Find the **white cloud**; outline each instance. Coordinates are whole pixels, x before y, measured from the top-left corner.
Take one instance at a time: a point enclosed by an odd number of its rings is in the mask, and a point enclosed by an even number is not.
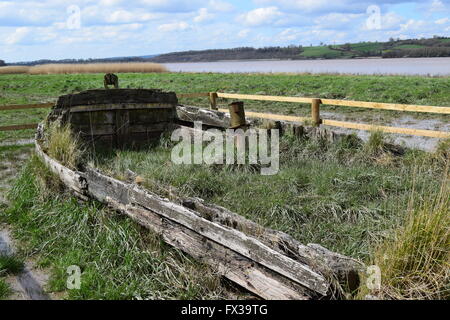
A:
[[[244,14],[239,16],[238,19],[246,25],[251,26],[256,26],[272,24],[275,20],[283,15],[277,7],[267,7],[265,8],[259,8],[248,12]]]
[[[194,22],[199,23],[211,20],[214,18],[214,14],[209,13],[208,9],[206,8],[201,8],[200,10],[199,8],[198,14],[195,18],[194,16]]]
[[[240,38],[244,38],[248,37],[249,33],[250,33],[250,29],[244,29],[240,31],[239,30],[238,37]]]
[[[208,7],[212,10],[210,11],[219,12],[230,12],[234,10],[235,10],[235,8],[231,3],[218,0],[210,0],[208,4]]]
[[[158,28],[159,31],[165,32],[184,31],[189,29],[190,27],[191,26],[187,23],[183,21],[179,22],[177,22],[166,24],[160,25]]]
[[[435,21],[436,24],[441,25],[446,24],[450,22],[450,19],[448,18],[441,18],[443,19],[439,19]]]
[[[19,27],[11,34],[5,39],[5,43],[8,45],[13,45],[18,43],[21,42],[22,39],[29,34],[30,30],[30,28],[26,27]]]

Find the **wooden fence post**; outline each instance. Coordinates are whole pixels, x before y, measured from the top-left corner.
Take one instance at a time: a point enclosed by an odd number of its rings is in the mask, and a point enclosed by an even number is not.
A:
[[[209,94],[210,104],[210,108],[213,110],[215,110],[219,109],[217,107],[217,100],[218,96],[216,92],[210,92]]]
[[[246,126],[246,119],[244,107],[244,103],[241,101],[230,103],[229,108],[231,120],[231,127],[229,128],[233,129],[242,128]]]
[[[320,117],[320,110],[321,100],[319,99],[313,99],[312,102],[312,117],[313,125],[317,127],[319,127],[322,122],[322,120]]]

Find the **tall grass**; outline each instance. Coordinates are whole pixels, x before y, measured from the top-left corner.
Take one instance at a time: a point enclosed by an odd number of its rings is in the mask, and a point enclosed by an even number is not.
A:
[[[78,140],[73,134],[69,125],[61,126],[58,122],[50,123],[48,135],[48,140],[45,147],[47,152],[49,156],[57,160],[67,167],[71,169],[77,169],[82,153]]]
[[[53,64],[39,65],[30,67],[24,66],[9,66],[0,68],[0,74],[21,74],[19,73],[36,75],[43,74],[73,74],[106,73],[158,73],[167,72],[167,69],[162,65],[154,63],[94,63],[92,64]]]
[[[403,226],[399,227],[392,238],[385,241],[378,246],[374,255],[374,264],[381,268],[382,284],[379,297],[385,299],[450,299],[450,186],[447,166],[441,188],[438,193],[432,192],[423,199],[412,197],[408,206],[408,213]]]

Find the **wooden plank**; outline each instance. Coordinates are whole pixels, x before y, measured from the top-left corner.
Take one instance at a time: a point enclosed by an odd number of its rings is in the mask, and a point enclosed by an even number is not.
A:
[[[284,121],[297,122],[311,121],[311,118],[307,117],[303,117],[291,116],[275,114],[266,113],[262,113],[252,112],[247,111],[245,112],[247,117],[274,120]],[[229,110],[227,109],[220,109],[217,111],[224,112],[229,112]]]
[[[341,121],[329,120],[324,119],[323,124],[325,125],[346,128],[370,131],[373,130],[380,130],[384,132],[391,133],[411,135],[430,137],[437,138],[450,138],[450,133],[448,132],[437,131],[417,129],[403,128],[385,126],[381,126],[365,124],[346,122]]]
[[[11,110],[31,109],[46,108],[50,108],[54,106],[56,104],[54,103],[40,103],[42,104],[37,104],[19,105],[8,105],[0,106],[0,111]]]
[[[130,110],[135,110],[158,109],[173,109],[175,105],[166,103],[125,103],[121,104],[102,104],[94,105],[80,106],[72,107],[70,110],[71,113],[86,112],[108,111],[111,110],[121,110],[125,109]]]
[[[193,211],[182,206],[169,201],[136,186],[133,187],[115,179],[105,176],[94,170],[88,168],[86,173],[89,189],[89,193],[101,201],[104,201],[108,196],[116,199],[122,203],[127,204],[137,204],[154,212],[189,229],[194,230],[199,234],[204,237],[222,245],[254,261],[315,292],[325,295],[329,292],[330,286],[326,279],[320,274],[316,272],[306,265],[297,261],[291,259],[270,248],[259,241],[245,234],[234,229],[222,226],[203,218]]]
[[[352,107],[366,108],[388,110],[416,112],[435,113],[440,114],[450,114],[450,107],[423,106],[419,105],[394,104],[390,103],[366,102],[360,101],[340,100],[326,99],[322,99],[322,104],[329,105]]]
[[[235,94],[223,93],[219,93],[218,91],[217,96],[220,98],[236,99],[251,100],[265,101],[286,102],[305,103],[309,104],[312,103],[313,98],[291,97],[274,96],[258,95]]]
[[[163,240],[167,243],[181,250],[194,258],[203,262],[217,269],[218,273],[245,288],[264,299],[273,300],[305,300],[310,298],[304,293],[304,289],[292,283],[285,282],[281,280],[269,270],[257,264],[237,253],[215,242],[206,239],[190,229],[184,228],[180,225],[155,213],[150,210],[130,205],[125,206],[111,199],[106,199],[110,206],[117,208],[138,223],[162,236]]]
[[[38,125],[39,124],[26,124],[24,125],[18,125],[6,126],[2,126],[0,127],[0,131],[12,131],[30,129],[36,129]]]
[[[209,93],[187,93],[183,94],[177,94],[177,97],[180,98],[190,98],[205,97],[209,97]]]

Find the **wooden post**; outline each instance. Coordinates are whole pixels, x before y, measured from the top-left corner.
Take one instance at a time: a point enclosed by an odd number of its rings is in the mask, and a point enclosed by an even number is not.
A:
[[[322,119],[320,119],[320,108],[321,100],[319,99],[313,99],[312,102],[312,117],[313,125],[317,127],[319,127],[322,122]]]
[[[210,92],[209,94],[210,104],[210,108],[213,110],[215,110],[219,109],[217,107],[217,100],[218,96],[216,92]]]
[[[231,129],[235,129],[245,127],[247,123],[246,122],[245,112],[244,107],[244,102],[240,101],[230,103],[229,108],[231,120]]]

